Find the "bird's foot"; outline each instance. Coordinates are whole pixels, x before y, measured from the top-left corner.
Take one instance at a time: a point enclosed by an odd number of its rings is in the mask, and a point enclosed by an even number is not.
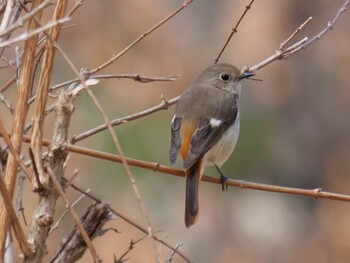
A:
[[[215,167],[219,173],[220,175],[220,180],[222,188],[222,191],[226,191],[225,190],[227,191],[228,187],[228,185],[225,185],[225,182],[230,178],[226,176],[221,172],[221,171],[217,165],[215,165]]]

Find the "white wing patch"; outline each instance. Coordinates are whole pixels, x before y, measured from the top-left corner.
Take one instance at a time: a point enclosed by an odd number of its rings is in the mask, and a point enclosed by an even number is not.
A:
[[[212,128],[218,127],[222,122],[221,120],[213,118],[210,119],[210,124]]]

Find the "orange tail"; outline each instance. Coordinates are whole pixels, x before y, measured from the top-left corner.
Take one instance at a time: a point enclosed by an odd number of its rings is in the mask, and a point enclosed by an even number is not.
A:
[[[187,228],[188,228],[193,225],[197,221],[198,217],[199,207],[198,195],[199,183],[201,177],[200,173],[201,173],[200,161],[198,163],[189,168],[186,172],[186,188],[185,211],[185,224]]]

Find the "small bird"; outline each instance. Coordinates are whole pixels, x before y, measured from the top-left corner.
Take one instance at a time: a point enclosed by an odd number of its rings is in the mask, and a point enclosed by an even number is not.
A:
[[[172,165],[176,164],[178,156],[182,156],[186,177],[185,221],[187,229],[197,221],[199,209],[198,194],[198,188],[205,166],[210,165],[215,165],[218,169],[229,157],[233,151],[239,135],[240,119],[239,104],[239,100],[241,92],[241,81],[254,75],[253,73],[247,72],[242,72],[232,65],[225,63],[221,63],[212,65],[205,69],[183,94],[178,101],[173,119],[171,125],[170,148],[170,161]],[[223,173],[220,178],[224,180]]]

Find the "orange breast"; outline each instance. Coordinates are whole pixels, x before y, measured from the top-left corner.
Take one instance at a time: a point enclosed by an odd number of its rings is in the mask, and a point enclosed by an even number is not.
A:
[[[182,122],[181,129],[181,135],[182,133],[181,143],[180,154],[183,160],[184,160],[187,158],[190,148],[192,136],[195,131],[197,128],[197,121],[193,120],[185,120]]]

